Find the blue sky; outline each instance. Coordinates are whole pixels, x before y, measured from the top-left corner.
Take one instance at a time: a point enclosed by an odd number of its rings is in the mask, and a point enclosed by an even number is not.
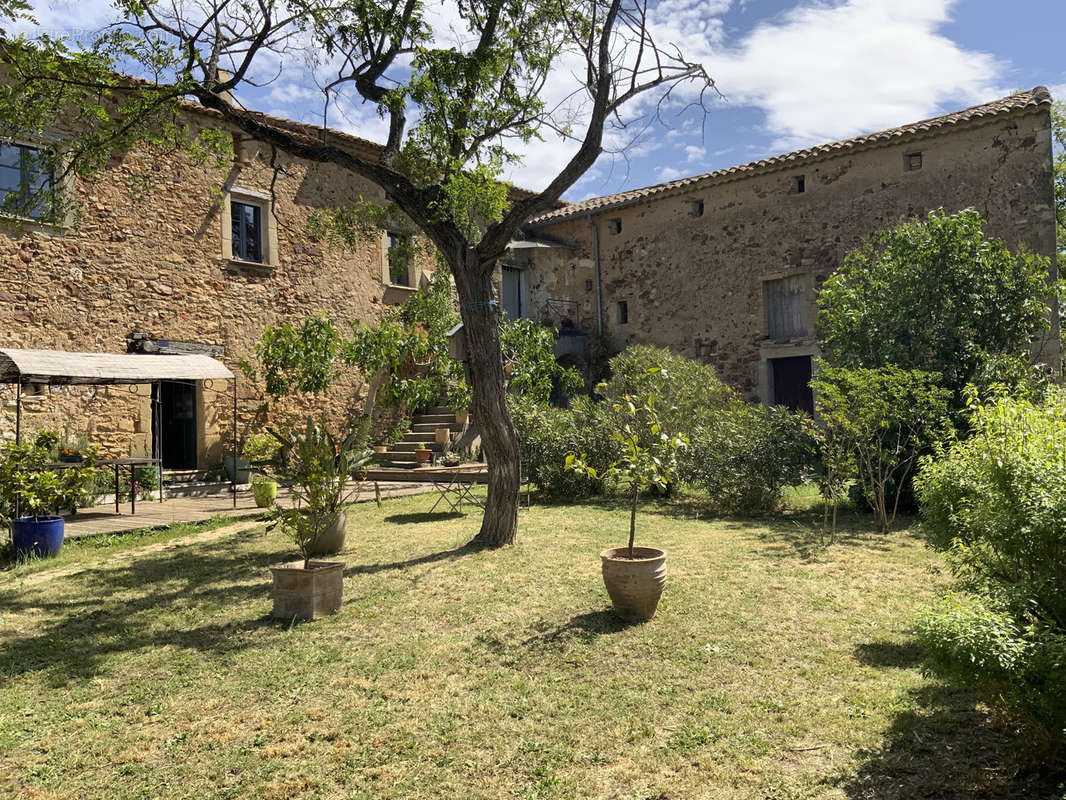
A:
[[[566,197],[574,201],[739,164],[797,148],[903,124],[1001,97],[1010,91],[1045,84],[1066,100],[1066,0],[685,0],[658,0],[653,13],[658,41],[677,43],[688,58],[703,63],[725,97],[712,103],[708,114],[666,112],[664,125],[651,126],[635,143],[615,137],[609,141],[625,153],[606,153]],[[289,63],[281,78],[262,91],[237,93],[250,107],[304,121],[321,122],[318,96],[303,64]],[[108,21],[112,14],[107,0],[37,0],[36,17],[48,31],[81,34]],[[567,160],[571,147],[552,137],[524,148],[524,161],[510,170],[509,177],[519,185],[540,189]],[[330,125],[379,141],[386,130],[371,107],[334,103]],[[546,86],[547,95],[566,95],[566,74]],[[450,23],[442,16],[440,30]]]

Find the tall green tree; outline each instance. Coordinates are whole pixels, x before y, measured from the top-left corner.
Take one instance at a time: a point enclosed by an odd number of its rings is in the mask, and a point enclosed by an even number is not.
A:
[[[0,47],[7,81],[0,93],[0,118],[10,131],[25,135],[50,133],[59,110],[68,120],[66,136],[54,144],[55,165],[88,175],[102,168],[114,151],[139,146],[191,146],[179,103],[189,99],[216,113],[225,125],[290,156],[340,167],[374,182],[435,246],[454,276],[471,357],[473,404],[489,468],[489,496],[477,542],[494,547],[514,541],[517,523],[520,450],[507,407],[493,274],[516,229],[531,217],[549,210],[602,153],[605,126],[633,121],[632,101],[653,116],[660,102],[686,83],[700,100],[714,85],[700,64],[688,62],[676,48],[657,45],[643,0],[459,0],[432,5],[432,10],[453,20],[448,43],[435,40],[425,0],[209,0],[163,3],[147,0],[115,0],[120,20],[88,45],[76,47],[47,35],[6,39]],[[370,103],[388,123],[388,134],[377,158],[367,158],[342,147],[335,139],[283,124],[234,101],[231,93],[268,82],[282,70],[318,66],[325,105]],[[498,181],[504,165],[517,159],[516,145],[554,131],[576,143],[572,157],[544,189],[509,204],[507,187]],[[553,109],[541,96],[552,74],[573,81],[569,101]],[[0,18],[26,11],[22,0],[0,0]],[[132,85],[115,74],[118,67],[146,78]],[[217,147],[224,137],[217,136],[206,143]]]
[[[985,237],[982,217],[972,208],[953,214],[933,210],[924,220],[909,221],[873,235],[845,257],[842,267],[825,282],[818,298],[818,326],[822,348],[832,365],[851,368],[878,368],[890,366],[936,373],[941,387],[950,391],[955,412],[964,407],[967,384],[1022,380],[1028,373],[1034,342],[1045,341],[1049,325],[1049,299],[1057,289],[1050,284],[1049,260],[1021,249],[1013,254],[1001,240]]]

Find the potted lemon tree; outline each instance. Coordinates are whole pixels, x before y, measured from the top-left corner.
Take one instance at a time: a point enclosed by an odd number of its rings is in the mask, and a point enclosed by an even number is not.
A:
[[[646,621],[654,616],[667,579],[666,551],[660,548],[635,546],[636,516],[641,492],[654,486],[664,489],[676,479],[678,451],[687,446],[687,438],[682,434],[674,434],[663,430],[654,395],[643,397],[624,395],[612,402],[612,418],[618,419],[620,428],[610,437],[621,446],[621,455],[601,473],[586,463],[586,454],[566,456],[566,468],[623,486],[630,500],[630,520],[628,544],[622,547],[611,547],[601,552],[602,577],[616,614],[629,621]],[[601,383],[599,391],[604,394],[607,387]]]
[[[276,506],[275,523],[293,539],[302,560],[272,566],[274,616],[280,618],[314,619],[339,609],[342,599],[342,583],[344,562],[315,560],[315,557],[336,553],[343,547],[346,527],[346,505],[356,499],[361,488],[361,476],[371,454],[366,446],[368,425],[363,424],[340,442],[323,426],[317,426],[308,417],[305,429],[291,436],[291,451],[282,475],[291,485],[292,506],[285,508]]]
[[[0,517],[10,524],[15,555],[43,557],[57,555],[63,545],[65,526],[61,511],[68,510],[73,513],[92,499],[92,487],[96,474],[96,451],[89,447],[80,460],[63,469],[49,467],[59,438],[53,430],[39,433],[32,443],[5,443],[0,450]]]

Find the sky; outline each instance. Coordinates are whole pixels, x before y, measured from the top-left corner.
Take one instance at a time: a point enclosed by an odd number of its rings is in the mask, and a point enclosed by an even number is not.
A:
[[[1054,97],[1066,99],[1066,0],[666,0],[653,1],[652,21],[659,44],[676,44],[688,60],[702,63],[720,91],[702,111],[689,107],[684,95],[664,108],[660,121],[608,137],[609,148],[564,197],[574,201],[737,165],[795,149],[888,128],[996,99],[1016,90],[1048,85]],[[301,121],[322,122],[320,98],[304,64],[288,64],[280,79],[261,89],[237,94],[250,107]],[[114,14],[105,0],[35,0],[35,14],[44,30],[81,36],[107,22]],[[507,177],[519,186],[540,190],[562,168],[575,146],[550,135],[543,141],[521,146],[522,163],[509,167]],[[387,129],[372,107],[335,103],[327,122],[333,127],[381,142]],[[546,99],[559,99],[567,95],[571,74],[563,68],[545,86]],[[456,35],[446,15],[432,18],[442,40]],[[426,0],[431,14],[440,13],[434,0]]]

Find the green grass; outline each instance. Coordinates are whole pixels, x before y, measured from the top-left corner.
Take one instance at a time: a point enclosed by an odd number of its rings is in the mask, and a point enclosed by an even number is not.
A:
[[[178,522],[161,528],[143,528],[112,534],[86,536],[66,539],[58,555],[50,558],[39,558],[32,555],[23,555],[16,558],[9,539],[5,544],[0,560],[0,586],[7,576],[21,577],[43,571],[95,562],[103,557],[153,544],[163,543],[201,532],[209,531],[234,523],[234,519],[223,516],[217,516],[201,523]]]
[[[760,521],[697,519],[687,508],[646,506],[638,521],[638,542],[668,548],[670,576],[657,618],[644,626],[624,626],[609,613],[599,574],[598,552],[624,539],[628,514],[612,504],[541,507],[522,512],[519,544],[497,551],[469,551],[462,546],[477,531],[477,516],[427,515],[428,496],[356,506],[350,514],[344,606],[336,616],[293,626],[270,619],[269,565],[293,557],[281,534],[254,531],[110,562],[106,548],[84,557],[99,567],[22,586],[15,574],[0,577],[0,795],[27,798],[788,798],[1037,797],[1050,791],[1047,774],[1026,772],[1021,752],[972,697],[923,674],[907,628],[915,610],[948,579],[939,558],[905,531],[883,537],[846,522],[838,543],[826,552],[815,548],[804,517]]]

